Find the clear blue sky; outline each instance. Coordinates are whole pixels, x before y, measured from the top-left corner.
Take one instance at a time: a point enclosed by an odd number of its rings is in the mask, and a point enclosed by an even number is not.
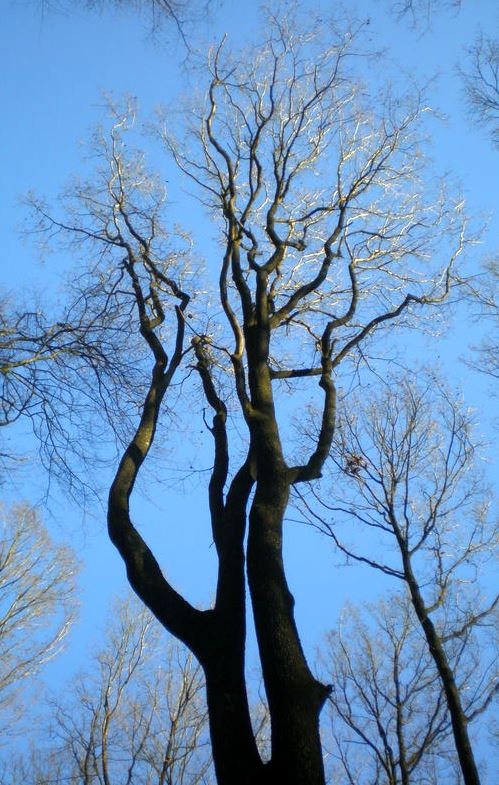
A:
[[[72,260],[56,255],[40,262],[32,245],[21,240],[17,228],[24,218],[17,199],[30,188],[54,198],[72,173],[83,171],[81,142],[102,115],[101,91],[138,96],[145,119],[158,103],[174,106],[176,96],[194,87],[197,81],[181,67],[186,53],[172,32],[168,42],[148,38],[146,17],[139,23],[135,14],[78,12],[42,16],[30,5],[4,0],[0,36],[2,121],[0,125],[1,169],[0,227],[2,242],[0,284],[15,293],[54,283]],[[443,14],[435,18],[433,28],[424,36],[388,19],[382,0],[364,0],[355,4],[360,18],[369,17],[373,48],[387,47],[387,56],[400,67],[399,79],[411,74],[417,82],[436,78],[428,87],[430,101],[442,112],[444,120],[430,120],[435,171],[447,172],[461,184],[471,213],[491,216],[490,228],[476,256],[476,264],[499,246],[499,219],[494,215],[499,195],[499,153],[493,149],[484,133],[471,126],[466,116],[456,66],[480,25],[487,31],[499,29],[499,17],[495,0],[465,1],[460,15]],[[380,579],[357,569],[335,571],[336,557],[319,536],[295,526],[287,534],[287,559],[291,585],[297,600],[297,620],[310,653],[325,630],[333,624],[338,610],[346,598],[371,599]],[[52,667],[67,674],[79,663],[83,644],[105,612],[108,598],[125,586],[123,568],[104,531],[104,515],[96,509],[86,521],[83,536],[80,532],[81,514],[62,494],[55,490],[48,520],[60,537],[69,531],[84,561],[82,623],[65,658]],[[201,489],[189,490],[187,499],[175,490],[168,494],[168,518],[174,519],[181,510],[180,525],[165,524],[160,512],[144,499],[134,503],[138,517],[158,525],[169,578],[195,602],[207,601],[212,591],[213,559],[206,536],[200,537],[198,528],[206,523]],[[227,31],[230,41],[241,42],[258,30],[258,3],[224,0],[214,4],[211,18],[197,27],[195,37],[213,44]],[[25,473],[18,476],[10,497],[33,498],[33,485],[41,491],[45,479]],[[466,380],[466,368],[456,364],[453,373],[467,385],[480,406],[479,382]],[[185,204],[185,195],[175,181],[169,185],[172,203]],[[455,329],[456,356],[466,352],[467,337]],[[213,228],[202,224],[197,229],[198,237],[205,230],[208,244],[203,253],[209,257]],[[319,4],[309,2],[315,12]],[[182,222],[188,227],[188,215]]]

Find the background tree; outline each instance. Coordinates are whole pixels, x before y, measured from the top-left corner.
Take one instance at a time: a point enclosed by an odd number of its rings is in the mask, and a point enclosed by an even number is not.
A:
[[[349,605],[344,609],[338,626],[328,636],[323,655],[323,663],[335,688],[329,697],[331,732],[331,758],[334,762],[332,781],[357,785],[425,783],[429,785],[458,781],[458,763],[449,738],[452,733],[450,720],[442,685],[407,594],[392,595],[361,610]],[[474,669],[477,665],[478,653],[474,652],[462,670],[458,687],[462,694],[474,683]]]
[[[471,690],[465,652],[481,648],[471,639],[481,634],[497,613],[498,596],[486,602],[481,595],[478,579],[480,569],[497,547],[498,527],[489,516],[487,493],[478,474],[472,469],[475,447],[471,434],[470,414],[460,409],[433,375],[426,384],[419,386],[404,379],[392,379],[379,395],[371,394],[367,405],[358,400],[343,411],[339,423],[333,457],[345,479],[340,488],[336,481],[334,498],[328,503],[323,496],[318,502],[333,514],[328,521],[302,496],[306,516],[330,535],[343,553],[404,582],[441,681],[451,719],[455,745],[465,783],[479,783],[479,776],[468,732],[469,720],[488,706],[498,688],[496,669],[486,659],[489,649],[481,643],[484,658],[481,669],[473,668],[478,682]],[[369,550],[345,541],[337,523],[344,518],[358,523],[374,535]],[[459,690],[461,668],[465,673],[466,692]],[[389,543],[397,556],[390,559]]]
[[[409,18],[415,27],[423,26],[430,27],[433,16],[443,10],[451,9],[455,11],[459,10],[463,0],[391,0],[391,8],[396,18],[400,19]]]
[[[469,50],[466,64],[460,71],[463,80],[470,117],[473,122],[486,128],[489,132],[495,148],[499,145],[499,40],[480,33]],[[487,329],[486,335],[476,352],[475,359],[469,362],[471,366],[480,372],[488,374],[495,378],[499,375],[499,337],[497,333],[499,304],[498,289],[499,272],[497,262],[492,258],[485,266],[484,270],[472,290],[472,298],[481,305],[480,319],[485,315],[492,321],[492,330]]]
[[[39,5],[43,14],[49,11],[74,11],[77,6],[90,10],[101,11],[109,8],[119,10],[130,10],[146,17],[150,25],[151,32],[155,33],[166,25],[173,24],[188,50],[189,44],[186,28],[195,21],[199,19],[200,15],[206,15],[210,7],[210,0],[206,0],[202,3],[197,0],[80,0],[76,3],[65,0],[35,0],[35,4]]]
[[[91,461],[99,456],[95,447],[100,426],[94,427],[86,414],[95,404],[96,396],[101,400],[104,419],[111,423],[114,433],[119,437],[120,428],[129,418],[129,406],[122,406],[125,395],[132,396],[129,384],[132,374],[129,357],[125,359],[119,349],[122,342],[117,330],[125,328],[115,320],[111,326],[112,314],[108,306],[106,314],[107,329],[103,330],[103,314],[96,305],[96,293],[103,297],[102,289],[94,284],[80,291],[77,278],[73,283],[69,306],[64,309],[58,321],[49,321],[41,302],[33,302],[26,308],[18,302],[14,306],[12,297],[4,296],[0,303],[0,428],[22,421],[28,423],[36,438],[41,462],[49,475],[64,482],[64,486],[77,494],[90,489],[91,483],[83,481],[82,465],[88,472]],[[2,454],[7,478],[12,468],[12,462],[17,456],[4,447]],[[85,435],[82,430],[84,421],[87,425]],[[87,280],[82,272],[80,282]]]
[[[75,581],[77,566],[74,554],[67,546],[56,544],[46,531],[36,510],[28,506],[19,506],[11,509],[0,508],[0,709],[2,713],[2,729],[4,734],[15,728],[15,721],[22,707],[19,698],[20,689],[38,673],[44,664],[62,650],[64,640],[74,619],[75,607]]]
[[[480,373],[490,376],[495,380],[499,378],[499,334],[498,330],[499,304],[498,291],[499,267],[495,261],[490,261],[470,287],[470,300],[474,309],[477,313],[476,320],[485,325],[484,332],[485,336],[479,344],[472,347],[474,351],[470,359],[465,360],[469,366]]]
[[[21,781],[35,785],[70,782],[86,785],[144,785],[180,785],[212,782],[206,715],[201,671],[187,652],[174,642],[166,643],[160,627],[146,609],[135,601],[119,601],[113,610],[113,618],[106,631],[104,644],[91,659],[90,670],[78,676],[51,705],[51,732],[43,746],[39,738],[32,754],[14,762],[3,774],[2,785]]]
[[[480,34],[470,48],[468,54],[468,63],[466,69],[462,71],[470,114],[473,121],[487,127],[490,131],[494,145],[499,145],[499,40]]]
[[[418,324],[421,313],[431,313],[445,300],[455,280],[453,268],[467,241],[461,204],[421,179],[422,161],[418,124],[424,103],[387,96],[368,97],[355,77],[353,31],[327,30],[328,47],[318,34],[322,24],[295,29],[292,21],[269,16],[265,42],[236,61],[219,48],[209,56],[206,100],[187,111],[192,123],[185,146],[162,127],[160,135],[181,170],[196,183],[219,228],[221,243],[216,312],[206,286],[185,270],[185,257],[173,248],[179,232],[167,234],[161,221],[166,199],[160,182],[148,174],[140,156],[128,155],[125,139],[131,113],[115,109],[110,136],[99,136],[101,166],[94,181],[76,186],[68,200],[73,209],[68,219],[55,218],[35,202],[41,230],[58,231],[106,260],[98,269],[105,301],[136,315],[130,325],[140,334],[144,347],[136,367],[142,374],[144,395],[137,428],[122,457],[109,494],[108,531],[124,560],[131,585],[164,626],[192,650],[204,669],[215,768],[219,783],[324,783],[318,716],[330,690],[314,677],[305,658],[294,619],[293,598],[286,580],[282,549],[283,524],[292,485],[317,480],[331,448],[336,414],[336,379],[342,366],[351,374],[390,324],[399,328]],[[219,564],[214,606],[199,611],[174,589],[130,517],[130,498],[140,470],[152,446],[163,414],[162,402],[173,381],[182,384],[182,399],[175,398],[178,410],[189,396],[202,394],[214,417],[208,427],[215,448],[208,493],[212,535]],[[246,614],[245,567],[272,727],[271,759],[265,764],[259,754],[249,712],[244,662]],[[322,395],[315,440],[309,453],[284,443],[280,426],[290,411],[282,390],[287,389],[299,411],[312,396]]]

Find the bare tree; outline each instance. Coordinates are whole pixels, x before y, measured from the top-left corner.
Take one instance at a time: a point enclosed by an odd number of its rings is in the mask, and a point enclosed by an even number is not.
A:
[[[473,353],[466,361],[469,366],[480,373],[488,375],[495,380],[499,379],[499,299],[498,295],[499,267],[495,261],[490,261],[469,288],[469,299],[476,314],[475,318],[480,324],[485,325],[484,336],[480,344],[472,347]]]
[[[20,298],[15,306],[11,297],[5,296],[0,303],[0,428],[22,421],[29,423],[38,444],[40,460],[51,476],[59,479],[77,494],[90,488],[91,483],[83,481],[82,464],[88,470],[91,462],[98,458],[99,433],[103,426],[85,416],[89,409],[94,409],[96,397],[100,399],[103,419],[110,424],[117,437],[129,419],[134,387],[139,382],[133,373],[133,346],[130,340],[126,357],[120,350],[126,326],[126,314],[114,314],[109,300],[105,307],[105,318],[102,310],[107,294],[103,286],[94,280],[88,286],[88,278],[83,272],[71,282],[70,303],[62,312],[59,320],[50,321],[42,305],[33,301],[24,308]],[[11,459],[17,457],[3,449],[2,454],[8,476]],[[84,421],[87,425],[85,436],[82,429]]]
[[[107,646],[95,656],[95,673],[79,678],[72,702],[58,705],[55,732],[60,741],[57,751],[78,774],[82,785],[105,785],[124,781],[131,785],[146,782],[167,785],[206,782],[205,775],[210,765],[203,686],[200,668],[193,663],[192,657],[175,644],[166,645],[160,628],[147,610],[133,602],[120,604],[115,611],[116,622],[110,626]]]
[[[66,546],[55,543],[45,529],[36,510],[27,506],[19,506],[9,510],[0,508],[0,711],[10,711],[9,719],[4,715],[5,730],[14,726],[15,710],[21,705],[15,700],[20,688],[40,670],[45,663],[59,653],[74,618],[75,608],[75,578],[77,567],[74,553]]]
[[[469,49],[466,66],[460,69],[461,76],[463,80],[470,118],[473,122],[490,130],[491,139],[495,147],[499,147],[499,39],[490,37],[481,33]],[[481,306],[480,319],[484,316],[492,322],[492,330],[488,329],[486,336],[476,351],[475,359],[470,361],[470,365],[482,373],[488,374],[495,378],[499,377],[499,337],[497,332],[499,309],[498,286],[499,272],[497,262],[493,260],[487,264],[481,277],[471,289],[471,298]]]
[[[392,379],[380,396],[371,395],[367,406],[358,400],[341,415],[334,453],[335,463],[345,479],[341,490],[335,482],[335,496],[329,504],[322,498],[318,503],[331,511],[332,519],[327,520],[304,495],[301,500],[308,518],[333,537],[340,550],[348,556],[403,581],[406,585],[417,617],[442,684],[451,719],[455,744],[465,784],[480,782],[468,731],[469,720],[488,706],[498,689],[496,669],[485,661],[475,670],[477,681],[473,691],[466,678],[466,692],[459,690],[460,671],[465,652],[489,625],[497,612],[498,596],[487,603],[482,597],[478,584],[480,569],[497,547],[498,528],[489,515],[487,494],[473,467],[474,450],[469,413],[461,409],[431,374],[426,385],[419,386],[404,379]],[[337,524],[339,516],[354,520],[374,534],[366,549],[345,541]],[[395,557],[390,559],[388,545],[394,546]],[[484,645],[484,659],[488,650]]]
[[[40,7],[42,14],[60,11],[73,11],[78,7],[93,11],[103,11],[107,9],[115,9],[119,11],[130,10],[147,17],[151,32],[155,33],[166,25],[173,25],[187,49],[189,49],[189,44],[186,32],[186,27],[198,19],[201,14],[207,14],[211,4],[210,0],[162,0],[81,0],[70,2],[66,0],[31,0],[35,5]]]
[[[458,780],[456,755],[449,746],[451,724],[440,680],[407,594],[392,595],[374,606],[368,606],[361,611],[349,605],[343,611],[338,627],[329,634],[322,654],[323,662],[335,687],[329,699],[332,742],[333,782],[355,785],[401,785],[418,784],[435,785]],[[466,662],[466,672],[461,674],[459,688],[462,693],[474,680],[475,656]]]
[[[108,626],[103,647],[93,656],[91,670],[76,677],[62,695],[53,701],[51,739],[42,748],[40,736],[35,739],[34,753],[5,767],[5,784],[20,781],[33,784],[70,782],[82,785],[145,785],[195,785],[212,781],[202,674],[190,655],[177,644],[165,641],[161,629],[149,612],[135,601],[120,601],[113,609],[113,619]]]
[[[433,17],[444,9],[457,11],[461,8],[462,0],[390,0],[390,5],[393,12],[397,19],[409,18],[415,27],[423,26],[429,28]]]
[[[470,114],[473,121],[489,128],[495,146],[499,145],[499,40],[480,34],[468,52],[468,65],[462,72]]]
[[[218,225],[222,247],[216,295],[204,294],[210,286],[185,271],[186,256],[172,250],[176,234],[163,231],[164,188],[147,173],[140,157],[130,160],[125,140],[132,118],[115,108],[110,136],[99,136],[101,166],[95,182],[76,187],[70,197],[73,211],[64,221],[36,205],[41,228],[99,250],[107,265],[100,270],[113,303],[122,302],[128,316],[135,306],[134,327],[142,338],[144,352],[136,366],[143,374],[144,396],[136,430],[124,452],[109,493],[108,523],[110,536],[125,561],[131,586],[166,628],[194,652],[204,669],[214,761],[219,784],[277,782],[323,784],[324,778],[318,719],[330,688],[314,678],[301,647],[282,556],[283,522],[292,486],[318,479],[331,447],[336,415],[336,377],[355,369],[389,325],[412,326],[444,302],[454,282],[454,264],[467,242],[462,204],[422,180],[423,163],[417,124],[426,104],[387,96],[368,98],[355,77],[354,32],[326,29],[327,47],[317,25],[295,30],[291,21],[268,16],[266,41],[237,60],[225,54],[223,45],[209,55],[207,97],[186,112],[192,122],[185,146],[162,127],[159,134],[180,168],[195,184]],[[208,492],[212,535],[219,563],[214,605],[205,611],[193,607],[170,583],[130,517],[130,495],[164,416],[163,399],[180,382],[183,396],[173,398],[179,411],[189,395],[202,395],[214,418],[208,428],[214,443],[214,457]],[[247,575],[272,728],[270,761],[262,763],[250,717],[244,668],[246,615],[245,569]],[[285,388],[300,408],[312,396],[322,395],[315,442],[308,455],[283,442],[282,427],[289,411],[282,398]]]

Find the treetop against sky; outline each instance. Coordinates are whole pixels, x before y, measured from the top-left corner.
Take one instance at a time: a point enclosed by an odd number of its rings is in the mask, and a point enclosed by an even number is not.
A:
[[[5,285],[18,296],[19,288],[27,292],[40,281],[46,295],[57,301],[60,275],[71,269],[71,255],[66,252],[48,256],[41,265],[31,242],[22,243],[16,230],[22,219],[17,198],[31,188],[54,199],[73,173],[91,171],[93,160],[79,144],[103,118],[103,90],[118,98],[125,93],[138,96],[141,107],[140,118],[148,119],[148,114],[158,103],[167,107],[170,123],[175,121],[179,94],[203,90],[203,70],[175,64],[185,58],[185,49],[173,35],[153,41],[147,37],[147,18],[138,23],[134,14],[105,11],[102,16],[81,10],[69,13],[39,15],[32,7],[15,4],[9,6],[2,30],[6,77],[3,86],[6,105],[11,107],[3,125],[5,160],[3,178],[6,189],[2,222],[7,229],[3,273]],[[454,68],[478,25],[491,30],[495,20],[494,3],[482,3],[479,16],[465,3],[459,15],[435,16],[432,29],[423,37],[390,20],[382,3],[358,3],[355,10],[360,20],[370,19],[363,38],[373,51],[387,47],[389,80],[404,82],[409,73],[414,82],[437,78],[428,85],[428,102],[447,115],[443,122],[428,115],[428,132],[433,137],[432,150],[435,174],[445,173],[463,184],[464,194],[480,219],[493,211],[496,182],[493,174],[495,154],[484,137],[469,124],[463,102],[462,88]],[[219,12],[214,8],[208,21],[194,29],[193,49],[201,39],[217,44],[227,32],[229,45],[244,43],[243,39],[258,29],[258,16],[252,4],[237,10],[237,23],[230,0]],[[163,154],[156,160],[168,189],[168,200],[184,224],[186,215],[196,215],[194,234],[203,234],[202,254],[206,255],[206,238],[212,243],[216,232],[197,203],[188,197],[189,184],[181,181]],[[386,69],[380,68],[375,77],[381,85]],[[492,244],[494,223],[484,239]],[[487,257],[487,245],[480,248],[480,256]],[[307,4],[300,3],[300,11],[307,13]]]

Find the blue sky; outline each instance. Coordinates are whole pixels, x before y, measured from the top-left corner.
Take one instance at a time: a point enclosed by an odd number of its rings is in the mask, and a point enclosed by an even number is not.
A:
[[[70,267],[71,258],[56,254],[40,261],[32,243],[23,241],[17,229],[24,219],[18,198],[31,188],[54,199],[72,173],[81,172],[86,165],[81,144],[102,115],[102,92],[137,95],[145,120],[158,103],[174,107],[177,96],[196,87],[197,79],[182,66],[187,53],[172,33],[167,40],[153,41],[147,34],[147,20],[138,21],[134,14],[77,12],[42,16],[30,5],[4,2],[0,40],[2,63],[0,145],[2,151],[0,225],[3,250],[0,277],[1,285],[28,298],[31,288],[52,286]],[[499,238],[499,219],[494,213],[499,197],[498,173],[499,153],[493,149],[485,133],[472,127],[467,117],[456,67],[480,26],[488,32],[499,29],[499,17],[495,0],[464,3],[460,15],[440,14],[425,36],[387,18],[383,0],[364,0],[355,4],[360,18],[370,17],[369,34],[373,48],[387,48],[388,79],[406,81],[408,73],[417,82],[428,82],[429,100],[443,115],[429,121],[435,172],[443,172],[460,184],[472,214],[488,217],[490,223],[472,264],[496,252]],[[287,561],[291,585],[297,599],[297,617],[307,650],[312,653],[323,632],[333,624],[344,599],[371,599],[383,583],[377,576],[357,569],[334,569],[339,560],[319,535],[291,525],[287,534]],[[97,509],[84,516],[64,495],[55,489],[46,518],[59,537],[68,532],[84,562],[82,621],[65,659],[52,666],[53,673],[69,673],[80,661],[82,648],[105,613],[108,599],[125,586],[122,564],[105,536],[103,511]],[[209,600],[215,562],[206,537],[198,533],[206,524],[203,489],[189,488],[186,497],[174,490],[167,494],[167,519],[179,517],[178,525],[165,525],[164,514],[144,498],[134,502],[137,515],[149,522],[150,537],[161,541],[162,552],[168,554],[167,571],[174,584],[196,603]],[[214,5],[212,16],[195,29],[197,41],[218,42],[226,31],[231,42],[241,44],[258,29],[258,3],[226,0]],[[44,487],[44,478],[36,475],[36,461],[28,472],[20,473],[7,495],[36,500]],[[484,381],[470,376],[463,364],[453,364],[453,373],[479,408],[483,402]],[[437,351],[458,356],[466,352],[469,334],[454,327],[451,336],[454,346],[447,344]],[[214,232],[195,205],[181,218],[186,227],[195,215],[198,236],[205,232],[210,243]],[[187,202],[181,183],[176,180],[169,185],[172,202],[182,208]],[[157,163],[169,180],[172,168],[161,159]]]

